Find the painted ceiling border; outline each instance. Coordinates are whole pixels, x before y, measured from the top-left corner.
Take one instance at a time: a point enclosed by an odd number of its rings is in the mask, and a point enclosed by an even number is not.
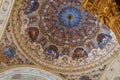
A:
[[[0,42],[1,40],[5,30],[10,16],[13,8],[13,6],[15,2],[15,0],[1,0],[0,3]]]
[[[49,71],[45,70],[38,66],[32,65],[11,65],[13,66],[9,66],[4,68],[0,70],[0,74],[13,69],[22,68],[30,68],[37,69],[46,73],[48,73],[54,76],[60,80],[66,80],[64,78],[57,74],[53,73],[52,73]]]

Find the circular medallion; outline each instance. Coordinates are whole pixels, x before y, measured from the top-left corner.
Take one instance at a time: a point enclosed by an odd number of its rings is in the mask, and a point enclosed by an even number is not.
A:
[[[63,26],[71,28],[77,26],[80,22],[81,16],[80,12],[77,8],[71,7],[67,7],[63,9],[59,14],[59,21]]]

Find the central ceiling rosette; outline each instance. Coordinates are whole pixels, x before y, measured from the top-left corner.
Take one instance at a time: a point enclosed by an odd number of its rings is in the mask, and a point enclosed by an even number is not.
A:
[[[96,16],[88,12],[84,9],[81,6],[81,2],[79,1],[67,1],[69,0],[58,1],[54,0],[49,2],[45,5],[42,5],[43,11],[40,12],[44,14],[45,15],[41,15],[41,21],[40,25],[42,33],[48,36],[50,36],[49,37],[51,41],[52,42],[59,45],[64,45],[77,46],[83,45],[86,41],[88,39],[92,39],[99,31],[99,21],[98,21]]]
[[[76,8],[72,7],[67,7],[63,9],[59,14],[59,21],[63,26],[71,28],[76,26],[80,23],[81,15],[80,11]]]

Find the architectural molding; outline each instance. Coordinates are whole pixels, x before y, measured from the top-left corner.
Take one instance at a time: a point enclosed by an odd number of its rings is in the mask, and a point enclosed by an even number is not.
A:
[[[46,79],[44,80],[63,80],[65,79],[60,76],[56,74],[53,74],[49,72],[44,70],[37,66],[27,65],[12,65],[14,66],[4,68],[1,70],[0,71],[0,78],[3,78],[9,75],[18,74],[29,74],[43,77]],[[32,70],[33,73],[31,73]]]
[[[11,14],[11,10],[12,11],[15,0],[0,0],[0,41],[1,39],[3,34],[8,22],[9,18]]]

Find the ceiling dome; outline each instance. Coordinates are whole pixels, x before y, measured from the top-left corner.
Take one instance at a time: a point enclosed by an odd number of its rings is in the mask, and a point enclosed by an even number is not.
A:
[[[109,30],[105,24],[103,24],[98,20],[96,15],[92,14],[83,8],[82,9],[81,4],[82,0],[53,0],[42,1],[40,0],[22,0],[18,2],[22,4],[16,4],[16,8],[18,8],[18,10],[14,9],[13,16],[13,29],[16,40],[23,51],[35,64],[39,64],[39,65],[47,67],[51,69],[55,69],[59,71],[72,71],[70,70],[76,71],[88,69],[100,64],[97,63],[102,63],[109,58],[113,54],[108,54],[116,45],[117,43],[114,34]]]
[[[43,34],[45,34],[45,36],[48,36],[51,42],[58,45],[63,46],[67,45],[72,46],[81,46],[85,43],[87,39],[91,39],[95,37],[95,33],[96,35],[99,31],[99,21],[98,21],[96,16],[90,13],[81,7],[81,2],[79,1],[72,1],[64,0],[62,1],[50,1],[46,2],[46,5],[41,5],[43,6],[42,8],[44,9],[40,10],[40,16],[41,18],[40,25],[39,25]]]

